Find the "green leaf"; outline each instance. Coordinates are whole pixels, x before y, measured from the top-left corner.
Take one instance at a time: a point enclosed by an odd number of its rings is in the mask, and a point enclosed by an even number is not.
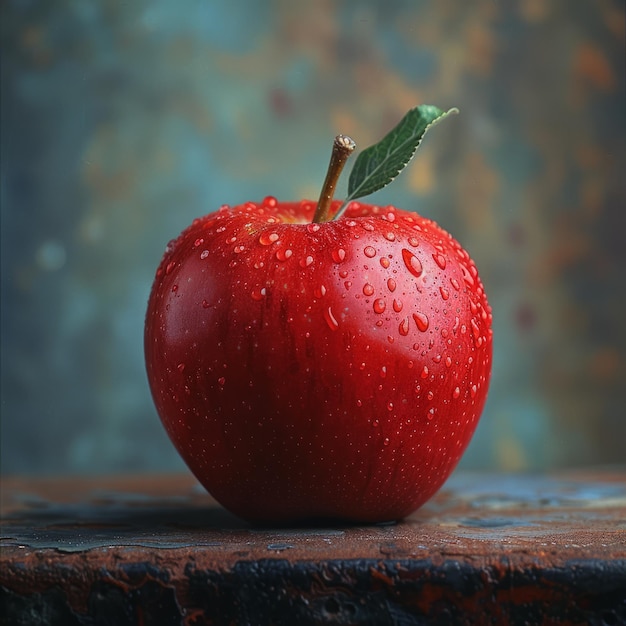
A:
[[[348,194],[344,206],[350,201],[378,191],[393,181],[413,157],[426,132],[437,123],[449,115],[459,111],[455,108],[445,111],[431,105],[421,105],[408,112],[395,128],[390,131],[380,142],[364,150],[358,155],[350,175],[348,185]]]

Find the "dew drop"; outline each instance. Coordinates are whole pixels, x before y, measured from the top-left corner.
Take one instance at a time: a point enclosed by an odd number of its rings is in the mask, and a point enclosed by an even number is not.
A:
[[[344,270],[343,270],[339,272],[339,276],[344,279],[347,278],[348,274],[348,271]]]
[[[419,312],[413,314],[413,318],[418,328],[421,332],[425,332],[429,326],[429,322],[428,317],[423,313]]]
[[[458,291],[460,290],[460,286],[458,281],[454,278],[451,278],[450,281],[453,287],[456,291]]]
[[[417,277],[421,276],[423,270],[422,265],[418,258],[412,253],[407,249],[402,248],[402,252],[403,260],[406,266],[410,273]]]
[[[301,259],[299,263],[301,267],[306,267],[310,266],[313,262],[314,261],[313,257],[309,255],[303,259]]]
[[[172,293],[176,293],[178,290],[178,285],[176,284],[174,284],[171,289]]]
[[[423,379],[427,378],[429,374],[429,370],[427,366],[424,366],[420,375]]]
[[[429,420],[431,420],[434,418],[435,410],[436,409],[432,408],[428,411],[427,415],[427,419]]]
[[[345,281],[344,284],[345,289],[348,290],[350,289],[352,285],[352,281]]]
[[[478,385],[474,384],[470,387],[470,394],[472,398],[475,398],[477,394],[477,386]]]
[[[402,301],[398,299],[394,299],[393,302],[393,307],[394,311],[398,313],[402,311],[403,305]]]
[[[389,268],[390,264],[390,261],[388,257],[381,257],[380,259],[380,263],[382,267],[386,269]]]
[[[427,399],[430,401],[432,401],[434,397],[434,395],[433,391],[429,391],[427,394]]]
[[[382,298],[379,298],[374,301],[373,306],[374,313],[381,314],[385,311],[386,307],[386,303],[385,302]]]
[[[185,368],[185,364],[181,362],[182,363],[179,363],[177,367],[178,371],[182,373],[183,372]]]
[[[226,381],[225,377],[222,377],[218,378],[218,384],[223,387]]]
[[[442,254],[436,253],[432,255],[436,263],[440,269],[444,270],[446,266],[446,260],[445,258]]]
[[[389,290],[389,291],[394,292],[396,288],[396,282],[393,278],[389,278],[387,281],[387,286]]]
[[[332,251],[331,255],[335,263],[340,263],[344,261],[346,256],[346,253],[344,249],[340,248],[337,249]]]
[[[409,332],[409,321],[408,317],[406,317],[400,322],[399,327],[399,331],[400,335],[405,336],[407,336]]]
[[[173,270],[175,266],[175,262],[173,261],[172,261],[167,264],[166,269],[165,271],[166,275],[170,274],[172,270]],[[208,256],[208,251],[206,251],[207,253]],[[203,258],[205,257],[200,257]]]
[[[393,407],[394,408],[393,402],[388,402],[387,407],[388,411],[393,411]]]
[[[306,227],[308,232],[311,233],[315,233],[320,230],[320,225],[317,223],[308,223]]]
[[[451,357],[447,356],[445,360],[445,364],[447,368],[450,368],[452,364],[452,360]]]
[[[203,299],[202,303],[202,307],[206,309],[210,306],[208,301],[205,299]]]
[[[314,289],[314,294],[316,298],[320,298],[324,296],[326,293],[326,287],[322,284]]]
[[[366,367],[366,364],[367,363],[363,362],[361,364],[360,362],[359,368],[362,372]]]
[[[471,325],[474,338],[477,339],[480,335],[480,329],[477,323],[473,318],[471,321]]]
[[[203,244],[204,243],[204,239],[202,238],[197,238],[194,243],[194,248],[196,248]]]
[[[266,196],[263,201],[263,204],[268,207],[273,208],[277,206],[277,200],[275,197],[271,196]]]
[[[324,310],[324,317],[330,329],[334,331],[338,329],[339,325],[338,322],[334,316],[331,307]]]
[[[251,295],[252,299],[259,301],[264,297],[265,293],[265,289],[263,288],[261,289],[256,289],[252,290]]]
[[[374,287],[371,284],[367,283],[363,286],[363,290],[362,290],[364,295],[369,296],[373,295],[374,291]]]
[[[380,370],[380,374],[381,378],[385,378],[387,374],[387,370],[386,366],[382,366]]]
[[[376,254],[376,250],[371,246],[367,246],[366,248],[365,246],[364,252],[365,256],[369,258],[373,258]]]
[[[441,296],[444,301],[447,301],[449,298],[449,291],[445,288],[443,286],[439,286],[441,287],[439,288]]]
[[[420,246],[419,245],[419,240],[415,237],[410,237],[408,240],[408,242],[411,246],[416,247]]]
[[[200,259],[204,260],[205,259],[209,256],[209,251],[207,250],[203,250],[200,256]]]
[[[383,236],[389,241],[395,241],[396,238],[394,233],[392,232],[388,232]]]
[[[387,437],[386,436],[383,440],[383,445],[385,446],[389,446],[390,444],[390,439]]]
[[[377,427],[380,425],[380,420],[376,418],[372,420],[372,426],[376,428]]]
[[[453,391],[452,395],[453,399],[458,399],[460,396],[460,389],[457,385]]]
[[[362,407],[362,403],[363,404],[361,400],[359,399],[357,399],[356,404],[358,408]]]

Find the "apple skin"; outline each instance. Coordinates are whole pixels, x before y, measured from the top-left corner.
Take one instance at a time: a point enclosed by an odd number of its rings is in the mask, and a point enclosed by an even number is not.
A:
[[[226,207],[197,220],[167,247],[151,291],[145,326],[145,352],[148,378],[157,410],[171,439],[197,479],[227,510],[251,522],[285,524],[315,519],[378,522],[401,519],[418,508],[439,489],[459,461],[477,425],[487,395],[492,355],[491,311],[474,264],[461,245],[432,221],[402,210],[352,202],[340,219],[312,225],[315,202],[279,203],[270,196],[261,203]]]

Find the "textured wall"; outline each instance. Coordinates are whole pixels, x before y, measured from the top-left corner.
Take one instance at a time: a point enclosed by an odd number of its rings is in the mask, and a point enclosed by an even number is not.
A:
[[[220,206],[271,195],[284,199],[318,196],[334,134],[345,131],[363,148],[381,137],[412,106],[424,102],[461,108],[461,114],[429,134],[415,161],[395,184],[371,198],[432,216],[461,241],[476,260],[494,308],[495,358],[491,396],[464,466],[514,469],[626,461],[626,275],[625,18],[622,0],[533,0],[318,2],[212,0],[108,2],[8,0],[2,4],[2,149],[1,160],[2,258],[2,468],[4,472],[96,472],[182,469],[182,464],[162,430],[150,398],[144,374],[142,336],[145,306],[155,268],[166,243],[194,218]]]

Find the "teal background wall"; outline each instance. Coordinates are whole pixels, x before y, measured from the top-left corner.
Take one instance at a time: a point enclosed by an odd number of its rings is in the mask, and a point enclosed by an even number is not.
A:
[[[142,340],[144,311],[154,272],[166,243],[196,217],[221,206],[274,195],[281,199],[317,198],[335,133],[347,133],[363,148],[379,139],[414,105],[421,103],[460,107],[461,113],[430,133],[409,169],[390,187],[370,198],[432,216],[464,244],[476,261],[494,309],[495,347],[492,391],[478,431],[461,464],[473,468],[537,469],[626,462],[626,171],[625,18],[622,0],[376,1],[136,0],[132,2],[7,0],[2,3],[1,98],[1,471],[37,474],[166,471],[184,468],[156,417],[145,379]]]

